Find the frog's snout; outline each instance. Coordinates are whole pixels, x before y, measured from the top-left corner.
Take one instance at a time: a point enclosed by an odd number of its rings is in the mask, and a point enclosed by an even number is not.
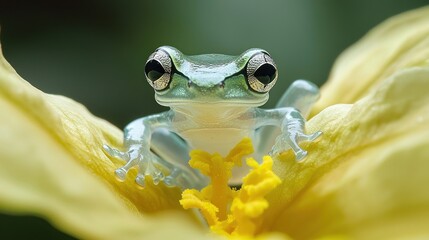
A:
[[[187,85],[188,88],[193,88],[196,87],[194,88],[202,87],[200,86],[192,81],[193,80],[188,80]],[[222,89],[222,91],[225,87],[225,82],[223,81],[221,81],[214,86],[211,88],[216,88],[216,85],[218,89]]]

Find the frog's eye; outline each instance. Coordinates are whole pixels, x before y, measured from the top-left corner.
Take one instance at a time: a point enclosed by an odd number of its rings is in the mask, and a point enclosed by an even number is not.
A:
[[[149,84],[156,90],[163,90],[167,88],[170,82],[171,78],[171,73],[172,63],[170,58],[168,54],[162,50],[158,50],[152,54],[147,61],[145,67],[145,72],[146,78]]]
[[[248,84],[252,90],[262,93],[267,92],[273,87],[277,79],[277,75],[278,75],[276,66],[272,58],[268,54],[264,53],[258,53],[250,58],[247,64],[246,71]]]

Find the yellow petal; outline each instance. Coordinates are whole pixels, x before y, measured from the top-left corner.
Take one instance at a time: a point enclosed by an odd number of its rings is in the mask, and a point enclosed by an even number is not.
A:
[[[78,238],[105,239],[151,239],[155,238],[164,239],[169,236],[188,237],[199,232],[190,223],[188,214],[173,211],[168,215],[155,217],[143,213],[158,211],[165,209],[180,209],[178,202],[180,194],[179,189],[170,189],[162,186],[154,187],[150,185],[142,191],[131,179],[123,183],[117,181],[114,177],[113,170],[122,164],[117,160],[109,159],[102,151],[102,143],[119,146],[121,142],[122,133],[112,125],[91,115],[82,105],[64,97],[45,94],[21,79],[0,53],[0,212],[38,215],[46,218],[58,228]]]
[[[375,28],[359,41],[344,52],[340,56],[335,63],[327,82],[323,87],[321,91],[321,98],[311,112],[314,115],[331,105],[339,103],[353,103],[367,94],[370,89],[378,85],[387,78],[397,71],[416,66],[429,66],[429,6],[419,9],[398,15],[386,21]]]
[[[386,81],[373,93],[352,105],[336,105],[323,111],[309,122],[309,131],[321,129],[324,133],[319,142],[308,144],[309,156],[303,163],[295,163],[288,152],[275,165],[276,173],[284,182],[269,195],[270,207],[264,216],[261,232],[268,231],[280,231],[299,239],[303,239],[333,236],[344,236],[361,239],[396,239],[418,237],[429,238],[429,191],[427,190],[429,162],[429,68],[416,67],[399,72]]]

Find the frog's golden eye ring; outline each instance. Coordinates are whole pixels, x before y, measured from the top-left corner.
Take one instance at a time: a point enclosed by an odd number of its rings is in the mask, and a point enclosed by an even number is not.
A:
[[[262,52],[255,55],[250,58],[247,64],[246,71],[248,84],[252,90],[258,92],[262,93],[267,92],[273,87],[277,79],[278,74],[276,65],[271,57],[267,54]]]
[[[169,85],[171,78],[172,61],[167,53],[161,50],[157,50],[152,54],[150,56],[146,62],[145,69],[145,75],[148,82],[155,90],[162,90],[166,89]]]

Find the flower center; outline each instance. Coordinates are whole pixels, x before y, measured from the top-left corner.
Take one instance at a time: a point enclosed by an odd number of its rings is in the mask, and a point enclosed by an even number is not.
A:
[[[267,194],[282,182],[272,171],[273,160],[269,156],[265,156],[260,164],[254,158],[247,158],[246,163],[251,169],[249,173],[243,178],[243,183],[240,190],[229,187],[228,182],[232,175],[231,171],[233,167],[241,165],[241,159],[245,156],[253,153],[253,146],[250,138],[245,138],[234,147],[226,157],[223,157],[218,153],[211,154],[201,150],[194,150],[190,152],[191,159],[189,162],[191,166],[210,178],[210,184],[200,191],[193,189],[187,189],[182,192],[182,198],[180,202],[184,209],[194,208],[199,209],[213,232],[227,236],[241,235],[242,236],[253,236],[256,231],[256,225],[255,220],[267,209],[269,205],[268,201],[264,198]]]

